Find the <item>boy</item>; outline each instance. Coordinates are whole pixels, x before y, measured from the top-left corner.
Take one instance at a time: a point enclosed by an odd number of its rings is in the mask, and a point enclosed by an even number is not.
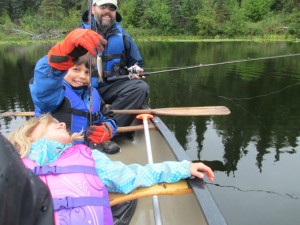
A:
[[[109,140],[115,135],[117,128],[116,122],[114,121],[112,112],[107,110],[104,104],[101,104],[101,99],[97,90],[90,87],[90,69],[95,67],[95,59],[86,53],[89,51],[92,56],[96,56],[98,52],[104,51],[102,45],[107,43],[100,35],[93,31],[81,29],[76,29],[68,34],[64,40],[51,48],[47,55],[42,58],[37,62],[34,73],[34,77],[29,86],[32,98],[35,108],[35,116],[50,112],[55,118],[66,123],[68,130],[72,133],[82,131],[85,135],[85,144],[89,141],[97,145],[98,149],[109,154],[113,154],[120,151],[120,147],[115,143]]]

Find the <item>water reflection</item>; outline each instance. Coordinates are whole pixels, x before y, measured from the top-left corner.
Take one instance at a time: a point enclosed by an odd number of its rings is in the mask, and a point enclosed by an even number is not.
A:
[[[284,224],[284,221],[297,221],[297,217],[292,212],[299,211],[299,207],[288,201],[282,201],[276,197],[286,196],[293,200],[298,200],[300,196],[298,179],[286,176],[300,167],[296,160],[299,156],[300,126],[300,70],[299,57],[290,57],[277,59],[241,63],[151,75],[146,79],[151,88],[148,104],[153,108],[226,105],[231,111],[231,115],[227,116],[201,117],[177,117],[165,116],[161,118],[174,133],[193,160],[205,160],[218,174],[218,181],[210,185],[214,196],[228,220],[229,224]],[[146,71],[151,71],[202,64],[214,63],[241,59],[300,53],[300,45],[295,43],[246,43],[175,43],[153,42],[151,43],[138,43],[145,61]],[[28,83],[32,76],[35,62],[46,53],[52,44],[46,45],[16,46],[0,47],[0,113],[7,111],[33,111],[28,87]],[[5,135],[10,129],[14,129],[18,123],[22,123],[25,118],[1,118],[1,131]],[[263,217],[257,212],[258,202],[262,197],[266,199],[262,207]],[[282,206],[280,214],[271,210],[279,201]],[[247,212],[243,212],[241,209],[247,201]],[[272,197],[257,195],[261,194],[278,195]],[[278,178],[284,178],[286,182],[279,182]]]
[[[152,90],[150,102],[152,106],[160,107],[175,106],[218,105],[227,105],[233,113],[225,118],[217,117],[212,118],[215,128],[222,137],[222,142],[224,146],[224,160],[227,174],[237,170],[237,165],[241,157],[246,155],[248,143],[255,143],[257,151],[256,164],[261,172],[264,156],[269,153],[271,147],[277,152],[274,161],[280,160],[280,154],[296,154],[297,139],[299,132],[300,118],[298,113],[300,109],[299,90],[300,79],[298,57],[290,57],[229,65],[175,72],[168,75],[157,75],[148,79]],[[163,44],[159,47],[170,53],[165,56],[163,51],[157,51],[158,56],[150,58],[154,68],[156,63],[163,67],[182,66],[194,65],[200,62],[205,64],[241,59],[249,57],[253,58],[286,54],[291,53],[299,53],[299,46],[291,43],[271,43],[267,44],[239,43],[196,43],[180,44],[174,43],[169,45]],[[203,138],[207,128],[206,124],[207,118],[167,118],[162,118],[174,132],[182,145],[187,146],[188,142],[188,133],[192,126],[195,126],[198,145],[198,157],[201,158]],[[287,147],[289,150],[280,150]]]
[[[182,145],[187,146],[189,131],[193,125],[196,133],[197,149],[197,158],[201,158],[202,145],[207,127],[207,120],[211,119],[222,140],[224,147],[224,160],[227,174],[237,170],[237,165],[241,157],[247,154],[247,147],[251,142],[255,143],[257,151],[256,164],[261,172],[264,155],[270,153],[270,148],[274,148],[276,152],[274,161],[280,160],[280,154],[295,154],[299,133],[300,117],[298,113],[300,109],[299,99],[300,70],[299,57],[289,57],[276,59],[242,63],[205,68],[177,71],[170,74],[160,74],[149,76],[148,81],[151,87],[151,92],[149,104],[152,107],[166,107],[187,106],[226,105],[232,112],[230,116],[209,118],[189,117],[178,118],[170,117],[163,118]],[[265,44],[245,43],[140,43],[142,54],[146,60],[145,64],[148,71],[166,68],[182,67],[191,65],[213,63],[240,59],[248,57],[252,58],[297,53],[299,52],[299,46],[291,43],[269,43]],[[7,111],[32,111],[32,104],[28,87],[28,83],[32,76],[35,63],[42,55],[46,54],[52,44],[42,45],[16,46],[5,46],[0,48],[0,87],[1,91],[0,100],[1,113]],[[10,124],[11,118],[3,119],[4,124]]]
[[[34,66],[37,60],[44,54],[46,54],[48,49],[51,44],[47,45],[43,44],[44,45],[12,46],[0,46],[0,109],[0,113],[7,111],[32,111],[33,107],[29,91],[28,85],[33,73]],[[7,125],[11,122],[13,118],[5,118],[1,120],[1,124]]]

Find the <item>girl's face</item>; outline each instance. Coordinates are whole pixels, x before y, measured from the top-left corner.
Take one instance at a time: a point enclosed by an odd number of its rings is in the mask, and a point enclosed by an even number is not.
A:
[[[31,134],[31,138],[32,142],[33,142],[41,138],[41,133],[44,133],[43,137],[44,137],[48,140],[58,141],[59,142],[63,144],[67,144],[71,142],[71,137],[69,133],[67,132],[65,123],[51,122],[46,128],[44,124],[40,124],[35,128]]]
[[[67,73],[64,78],[64,80],[72,86],[75,87],[79,87],[86,86],[90,83],[89,69],[83,64],[79,65],[76,65],[69,69]]]

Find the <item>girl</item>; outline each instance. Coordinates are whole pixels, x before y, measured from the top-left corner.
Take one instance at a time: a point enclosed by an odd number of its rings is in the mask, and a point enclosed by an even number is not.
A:
[[[65,123],[60,123],[50,115],[46,114],[39,117],[33,118],[8,136],[9,141],[14,145],[21,156],[24,163],[47,184],[51,192],[53,198],[56,224],[113,224],[112,219],[111,210],[109,205],[108,192],[113,192],[128,193],[137,188],[151,186],[157,183],[166,182],[170,183],[193,176],[203,179],[205,173],[211,182],[214,178],[214,174],[212,170],[202,163],[192,163],[188,161],[176,162],[166,162],[146,165],[142,166],[137,164],[127,165],[116,161],[112,161],[104,154],[98,151],[94,151],[82,144],[74,145],[72,141],[81,139],[82,137],[80,133],[69,134],[66,129]]]

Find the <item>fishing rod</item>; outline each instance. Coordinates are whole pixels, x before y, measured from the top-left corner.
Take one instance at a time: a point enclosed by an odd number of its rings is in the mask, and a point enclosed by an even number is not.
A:
[[[135,68],[134,66],[129,68],[128,67],[128,71],[132,73],[132,74],[116,76],[107,78],[107,81],[113,81],[127,79],[131,80],[132,79],[136,76],[142,77],[160,73],[163,73],[177,71],[191,69],[204,67],[208,67],[221,65],[232,64],[237,63],[254,61],[270,59],[280,58],[296,56],[300,56],[300,52],[295,54],[291,54],[274,56],[264,57],[254,58],[250,58],[237,60],[221,62],[217,63],[205,64],[200,64],[191,66],[176,68],[150,72],[140,73],[141,74],[136,73]]]
[[[93,56],[89,55],[89,77],[90,81],[89,86],[90,97],[89,102],[89,113],[90,111],[89,118],[89,126],[92,126],[93,124],[93,94],[92,77],[92,57]],[[92,1],[94,0],[89,0],[87,1],[88,7],[88,19],[89,27],[88,29],[92,30],[92,3],[93,5]]]

